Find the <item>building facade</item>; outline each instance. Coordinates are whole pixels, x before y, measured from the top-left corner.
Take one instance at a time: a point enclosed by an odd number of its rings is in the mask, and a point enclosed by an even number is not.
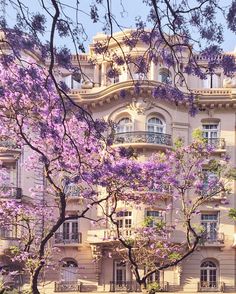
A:
[[[131,146],[140,157],[147,157],[154,153],[171,149],[175,140],[180,138],[186,145],[192,142],[192,132],[196,129],[201,129],[205,138],[215,147],[215,156],[219,157],[229,153],[231,166],[236,166],[236,80],[227,78],[220,69],[215,75],[209,75],[206,80],[201,80],[194,76],[184,75],[189,87],[194,91],[199,111],[196,116],[190,116],[187,102],[177,105],[173,102],[153,97],[152,92],[155,87],[166,82],[173,85],[174,70],[165,66],[161,61],[156,64],[151,62],[147,76],[138,75],[135,67],[128,69],[123,65],[118,68],[119,74],[114,78],[108,78],[110,63],[104,56],[96,54],[95,43],[106,39],[106,35],[100,34],[95,36],[88,53],[73,58],[74,64],[78,64],[78,58],[84,73],[83,79],[71,75],[63,71],[60,78],[71,88],[71,97],[93,115],[94,119],[101,118],[114,121],[116,125],[114,145],[127,147]],[[138,291],[139,288],[128,266],[114,250],[117,241],[110,238],[114,233],[111,227],[107,224],[94,227],[86,220],[73,221],[65,222],[56,234],[53,242],[60,250],[58,257],[58,268],[48,276],[45,274],[45,281],[50,281],[44,285],[45,293],[53,292],[84,291]],[[228,204],[224,203],[224,195],[215,198],[204,205],[196,219],[196,224],[204,226],[207,236],[206,242],[199,245],[196,251],[179,265],[157,273],[152,279],[158,283],[163,290],[171,292],[183,291],[188,292],[217,292],[236,292],[236,244],[235,223],[228,216],[229,208],[236,208],[235,197],[235,184],[233,183],[231,193],[227,196]],[[25,150],[19,150],[5,142],[0,142],[1,154],[0,158],[6,165],[9,170],[11,181],[15,185],[10,196],[21,201],[30,201],[27,197],[29,188],[32,184],[41,184],[43,180],[40,170],[38,174],[29,174],[21,168]],[[146,216],[150,216],[154,219],[163,219],[171,224],[172,218],[170,214],[175,212],[175,205],[172,212],[166,212],[166,205],[172,200],[168,197],[160,203],[154,203],[152,207],[133,208],[126,204],[125,211],[116,216],[120,227],[126,234],[132,235],[132,230],[143,222]],[[12,232],[2,230],[0,234],[0,253],[2,262],[6,262],[6,250],[12,243],[16,242],[16,235]],[[82,205],[79,199],[79,191],[73,188],[68,199],[67,214],[72,215],[78,211]],[[146,45],[140,42],[134,52],[129,52],[129,48],[122,42],[122,35],[118,33],[115,37],[119,40],[125,54],[142,55],[146,49]],[[99,218],[103,213],[98,208],[90,211],[92,217]],[[111,41],[109,46],[119,56],[120,50],[117,44]],[[140,92],[135,92],[134,85],[137,80],[140,84]],[[181,224],[178,229],[178,237],[181,242]],[[204,57],[199,56],[199,63],[205,64]],[[38,201],[42,200],[43,195],[38,195]],[[91,63],[91,59],[96,59],[96,63]],[[125,95],[120,94],[125,90]],[[182,87],[183,92],[187,90]],[[122,203],[119,208],[122,210]]]

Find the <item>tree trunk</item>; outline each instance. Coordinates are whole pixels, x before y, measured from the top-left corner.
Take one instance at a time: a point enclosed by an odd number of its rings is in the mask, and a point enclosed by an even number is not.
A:
[[[41,268],[41,266],[40,266],[37,268],[36,269],[32,275],[30,279],[30,294],[40,294],[39,290],[38,289],[38,278]]]
[[[149,292],[147,288],[147,287],[146,283],[143,283],[139,286],[141,286],[141,292],[144,294],[148,294]]]

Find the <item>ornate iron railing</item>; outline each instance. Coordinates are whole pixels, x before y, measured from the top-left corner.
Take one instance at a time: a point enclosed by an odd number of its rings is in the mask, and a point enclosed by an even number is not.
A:
[[[15,142],[8,140],[1,140],[1,137],[0,140],[0,148],[14,149],[18,149],[20,148]]]
[[[140,285],[135,281],[110,281],[110,292],[140,292],[141,290]]]
[[[65,233],[55,233],[55,244],[67,244],[78,243],[82,243],[82,233],[79,232],[75,233],[69,233],[63,232]]]
[[[62,282],[55,282],[55,286],[54,291],[57,292],[81,292],[81,286],[82,284],[76,281],[62,281],[64,282],[60,281]]]
[[[141,292],[141,286],[135,281],[110,281],[110,292]],[[160,283],[160,290],[157,292],[168,292],[168,290],[169,284],[166,282],[162,283]]]
[[[213,244],[224,244],[224,233],[214,232],[204,232],[201,238],[200,244],[202,245]]]
[[[162,133],[151,132],[141,131],[136,131],[132,132],[116,133],[114,137],[114,144],[136,143],[146,143],[163,145],[170,146],[172,145],[172,140],[171,135]]]
[[[224,282],[210,281],[200,281],[198,284],[198,292],[215,292],[217,291],[224,292],[225,288],[225,284]]]
[[[226,147],[226,143],[224,138],[205,138],[205,140],[207,143],[209,145],[215,148],[216,149],[225,149]]]
[[[0,198],[18,199],[20,199],[22,198],[22,189],[17,187],[1,186],[0,187]]]

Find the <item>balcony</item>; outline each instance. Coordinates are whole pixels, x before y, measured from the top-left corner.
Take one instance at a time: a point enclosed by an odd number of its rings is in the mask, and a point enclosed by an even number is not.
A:
[[[110,292],[141,292],[141,288],[139,284],[135,281],[110,281]]]
[[[79,233],[55,233],[55,245],[62,246],[66,245],[70,245],[74,246],[82,243],[82,233],[78,232]]]
[[[167,147],[171,147],[172,145],[172,139],[171,135],[162,133],[151,132],[141,131],[134,131],[136,132],[132,132],[116,133],[114,136],[114,145],[126,144],[129,145],[131,144],[136,146],[136,147],[145,145],[150,144],[152,147],[154,144],[154,147],[158,145],[164,148]]]
[[[0,148],[3,148],[12,150],[19,149],[19,146],[14,142],[9,140],[5,140],[1,138],[0,139]]]
[[[226,143],[224,138],[204,138],[204,139],[208,145],[212,146],[215,150],[216,151],[221,150],[225,150],[226,148]]]
[[[62,281],[60,282],[55,282],[54,287],[54,292],[81,292],[81,288],[82,284],[81,282],[73,281]]]
[[[109,242],[107,243],[113,242],[117,240],[117,233],[115,229],[96,229],[94,230],[89,230],[88,233],[87,241],[91,244],[97,244],[104,243]],[[135,231],[135,229],[133,228],[123,228],[125,229],[120,229],[120,234],[125,238],[131,237]]]
[[[10,247],[14,246],[18,246],[19,244],[19,239],[17,238],[17,234],[15,230],[11,229],[8,227],[6,228],[1,228],[0,231],[0,255],[2,254],[6,254]]]
[[[214,232],[209,232],[207,233],[203,233],[202,237],[199,244],[202,246],[218,247],[222,247],[224,246],[224,242],[225,238],[224,233]]]
[[[198,283],[198,292],[224,292],[225,288],[225,284],[224,282],[210,281],[202,281]]]
[[[0,198],[6,199],[10,200],[8,199],[21,199],[22,197],[22,189],[17,187],[2,186],[1,188],[0,186]]]

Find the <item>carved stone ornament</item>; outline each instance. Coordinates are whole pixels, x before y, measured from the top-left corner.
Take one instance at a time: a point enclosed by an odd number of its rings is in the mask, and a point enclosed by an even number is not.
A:
[[[226,88],[236,88],[236,79],[234,78],[225,78],[223,81],[223,87]]]
[[[146,101],[146,100],[142,98],[137,98],[139,99],[133,99],[133,100],[128,106],[129,109],[134,112],[138,114],[145,114],[145,112],[153,107],[153,102],[149,101]]]

